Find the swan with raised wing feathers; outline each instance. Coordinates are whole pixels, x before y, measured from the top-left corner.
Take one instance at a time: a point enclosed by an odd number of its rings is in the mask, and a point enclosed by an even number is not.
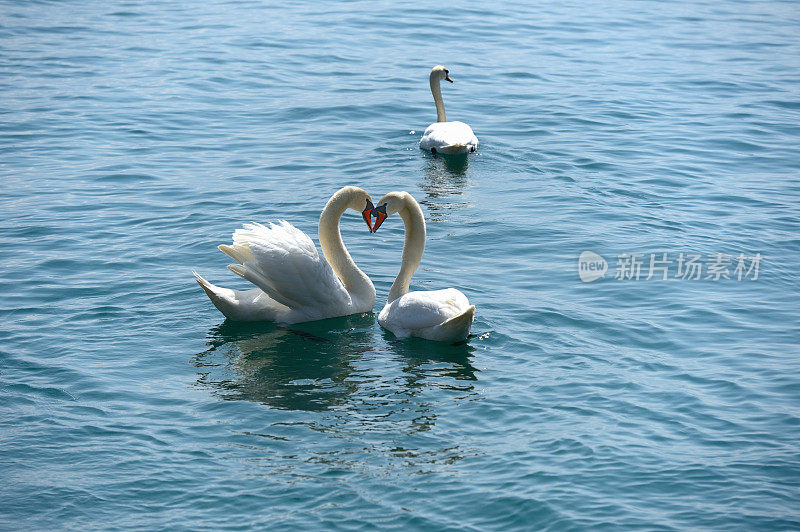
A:
[[[244,291],[228,289],[213,285],[194,271],[197,281],[217,308],[229,319],[237,321],[273,321],[287,323],[310,321],[371,311],[375,303],[376,293],[372,282],[356,265],[344,245],[339,228],[340,218],[348,208],[360,212],[371,232],[373,204],[368,194],[360,188],[348,186],[336,192],[327,203],[321,214],[319,222],[319,239],[324,258],[320,257],[311,238],[288,222],[271,223],[268,227],[255,223],[247,224],[234,232],[232,245],[221,245],[218,249],[239,263],[227,266],[230,270],[254,284],[256,288]]]
[[[425,221],[421,208],[414,198],[408,192],[391,192],[380,199],[373,212],[376,218],[372,231],[376,232],[386,218],[395,213],[399,214],[405,224],[405,238],[400,271],[390,289],[386,304],[380,313],[378,319],[379,324],[393,333],[399,338],[414,336],[436,341],[457,342],[467,338],[474,318],[475,306],[470,304],[466,296],[455,288],[433,291],[409,291],[410,280],[420,264],[424,250],[426,235]]]
[[[444,80],[453,83],[448,71],[443,65],[436,65],[430,73],[430,86],[437,111],[437,121],[429,126],[424,132],[419,144],[420,148],[428,150],[433,153],[452,154],[461,154],[475,152],[478,146],[478,140],[470,126],[461,121],[448,122],[441,93],[441,81]]]

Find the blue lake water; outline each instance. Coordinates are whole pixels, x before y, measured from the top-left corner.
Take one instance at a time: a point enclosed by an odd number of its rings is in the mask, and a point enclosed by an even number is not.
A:
[[[471,4],[445,9],[413,2],[51,2],[0,3],[0,395],[0,529],[357,529],[381,526],[403,529],[695,529],[758,530],[800,528],[800,325],[798,275],[800,264],[800,4],[793,2],[572,2]],[[192,279],[193,268],[222,286],[246,288],[217,249],[242,222],[287,219],[316,239],[318,214],[331,193],[347,183],[364,187],[376,199],[390,190],[407,190],[421,202],[429,226],[426,253],[412,289],[460,288],[478,308],[469,342],[454,347],[418,340],[397,342],[368,314],[290,326],[226,323]],[[442,88],[449,119],[469,122],[482,144],[466,161],[436,159],[416,148],[421,133],[436,115],[426,79],[432,65],[446,64],[456,83]],[[403,225],[393,217],[373,236],[353,212],[342,220],[342,233],[355,260],[376,283],[379,312],[399,265]],[[605,278],[582,283],[577,258],[589,250],[608,261]],[[681,256],[700,255],[701,279],[676,277]],[[728,279],[705,278],[718,253],[729,256]],[[648,277],[650,261],[667,253],[669,280]],[[626,253],[643,262],[638,280],[626,271]],[[741,253],[747,270],[734,273]]]

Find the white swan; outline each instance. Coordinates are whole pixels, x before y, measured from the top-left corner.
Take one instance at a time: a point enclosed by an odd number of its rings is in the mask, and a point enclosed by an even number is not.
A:
[[[234,232],[232,246],[220,245],[219,249],[239,263],[227,266],[230,270],[251,282],[259,288],[243,291],[222,288],[211,284],[194,271],[197,281],[217,308],[229,319],[239,321],[274,321],[286,323],[296,323],[372,311],[375,301],[376,293],[372,282],[356,265],[343,244],[339,228],[340,217],[349,208],[360,212],[371,231],[372,202],[368,194],[360,188],[348,186],[336,192],[327,203],[321,214],[319,222],[319,239],[325,259],[320,258],[314,243],[306,234],[284,220],[268,227],[258,224],[248,224]]]
[[[478,140],[470,126],[465,123],[457,121],[453,122],[447,121],[441,93],[440,84],[443,79],[453,83],[445,66],[437,65],[432,70],[430,74],[430,85],[437,111],[437,121],[429,126],[424,132],[419,144],[420,148],[429,150],[433,153],[456,154],[475,152],[478,146]]]
[[[421,260],[425,245],[426,229],[422,210],[414,198],[408,192],[391,192],[378,201],[378,205],[373,212],[376,218],[372,231],[376,232],[386,218],[398,212],[405,225],[405,238],[400,271],[391,287],[386,305],[380,313],[378,319],[379,324],[393,333],[399,338],[414,336],[436,341],[457,342],[467,338],[474,318],[475,306],[470,304],[466,296],[457,289],[451,288],[435,291],[419,291],[409,292],[409,283]]]

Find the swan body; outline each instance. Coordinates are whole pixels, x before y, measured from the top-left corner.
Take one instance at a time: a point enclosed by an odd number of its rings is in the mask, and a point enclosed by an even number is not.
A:
[[[420,148],[428,150],[433,153],[454,154],[462,154],[476,151],[478,146],[478,140],[470,126],[465,123],[457,121],[453,122],[447,122],[440,86],[442,79],[453,82],[449,75],[449,71],[443,66],[438,65],[432,69],[430,76],[430,85],[437,111],[437,121],[429,126],[424,132],[419,144]]]
[[[426,129],[420,142],[420,147],[424,149],[438,153],[447,154],[457,154],[474,152],[477,148],[478,142],[470,126],[460,121],[452,122],[437,122],[432,124]]]
[[[406,294],[387,304],[379,315],[378,321],[381,326],[389,330],[399,338],[414,336],[436,341],[457,342],[467,338],[474,318],[475,306],[469,304],[467,297],[457,289],[448,289],[426,292],[414,291]]]
[[[470,304],[466,296],[455,288],[433,291],[409,291],[410,280],[420,263],[424,249],[426,233],[424,218],[421,208],[414,198],[406,192],[391,192],[383,197],[375,210],[378,217],[374,227],[376,232],[385,218],[395,213],[399,213],[405,224],[405,241],[403,251],[401,268],[389,292],[387,303],[380,313],[378,319],[379,324],[400,338],[413,336],[443,342],[458,342],[467,338],[474,318],[475,306]]]
[[[340,217],[349,208],[361,212],[371,229],[372,204],[367,193],[358,187],[344,187],[331,197],[320,216],[319,227],[320,244],[325,258],[321,258],[311,238],[288,222],[282,221],[265,226],[256,223],[248,224],[234,232],[232,245],[220,245],[219,249],[239,263],[227,266],[230,270],[251,282],[257,288],[241,291],[215,286],[196,273],[197,280],[212,302],[227,318],[237,321],[273,321],[287,323],[297,323],[371,311],[375,302],[375,290],[371,281],[355,264],[342,242],[339,226]]]

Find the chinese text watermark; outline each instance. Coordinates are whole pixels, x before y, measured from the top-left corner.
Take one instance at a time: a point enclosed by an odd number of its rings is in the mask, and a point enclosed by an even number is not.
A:
[[[759,268],[763,258],[761,254],[749,255],[740,252],[737,256],[721,253],[712,253],[705,255],[681,252],[676,255],[667,253],[623,253],[618,255],[614,273],[614,280],[666,280],[670,279],[718,281],[722,279],[739,281],[748,280],[757,281],[759,274]],[[578,271],[580,279],[584,282],[590,282],[604,277],[609,268],[606,260],[598,254],[591,251],[585,251],[580,254],[578,261]]]

